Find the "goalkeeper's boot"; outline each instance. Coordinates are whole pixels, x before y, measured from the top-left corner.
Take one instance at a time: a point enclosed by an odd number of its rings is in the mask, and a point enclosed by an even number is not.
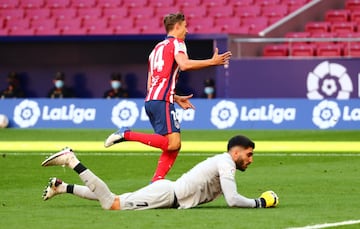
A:
[[[124,135],[126,134],[124,133],[131,130],[127,127],[122,127],[117,131],[110,135],[105,141],[104,145],[106,148],[118,143],[125,141]]]
[[[58,194],[60,193],[57,191],[59,186],[63,184],[63,181],[59,179],[54,177],[55,178],[50,178],[48,184],[43,191],[43,193],[42,197],[44,201],[49,199]]]
[[[70,161],[71,160],[76,158],[76,157],[73,151],[69,147],[65,147],[64,149],[59,152],[52,155],[42,162],[41,166],[56,166],[54,165],[68,166]]]

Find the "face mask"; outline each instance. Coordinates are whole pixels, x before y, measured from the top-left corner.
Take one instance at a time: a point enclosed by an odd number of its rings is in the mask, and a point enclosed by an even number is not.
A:
[[[61,80],[56,80],[55,83],[55,87],[58,88],[62,88],[64,86],[64,82]]]
[[[204,90],[205,94],[210,94],[214,93],[214,88],[212,87],[205,87]]]
[[[121,86],[121,82],[119,81],[111,81],[111,87],[116,90],[117,88],[118,90]]]

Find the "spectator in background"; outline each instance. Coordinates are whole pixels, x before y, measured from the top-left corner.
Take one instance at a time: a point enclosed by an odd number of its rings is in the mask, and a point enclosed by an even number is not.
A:
[[[75,96],[75,95],[74,91],[70,88],[65,86],[65,74],[62,72],[56,72],[55,77],[53,80],[54,87],[50,90],[47,96],[47,97],[52,98],[74,98]]]
[[[202,97],[204,98],[211,99],[216,98],[216,96],[215,83],[213,79],[206,79],[204,82],[204,89]]]
[[[7,80],[8,84],[7,88],[2,91],[1,92],[0,98],[4,99],[5,98],[21,98],[25,97],[25,94],[22,89],[20,85],[20,80],[19,75],[15,72],[10,72],[8,75]]]
[[[111,89],[105,92],[103,97],[106,98],[110,99],[111,98],[127,98],[128,96],[128,92],[123,88],[123,84],[122,77],[120,73],[112,73],[110,79],[111,79],[110,81]]]

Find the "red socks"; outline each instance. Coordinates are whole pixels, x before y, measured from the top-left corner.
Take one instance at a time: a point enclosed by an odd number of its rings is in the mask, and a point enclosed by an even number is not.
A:
[[[166,175],[172,167],[177,157],[178,153],[178,151],[169,151],[165,150],[167,151],[163,151],[159,159],[157,168],[151,182],[154,182],[161,179],[164,179]]]
[[[130,141],[135,141],[140,142],[147,145],[154,147],[159,148],[163,151],[167,151],[168,145],[168,138],[164,136],[157,134],[151,134],[141,133],[130,131],[126,131],[124,135],[125,140]]]
[[[125,140],[130,141],[136,141],[154,147],[159,148],[163,151],[159,159],[157,168],[154,175],[151,182],[155,182],[157,180],[164,179],[166,175],[169,171],[173,165],[177,157],[179,151],[168,151],[168,138],[164,136],[157,134],[149,134],[130,131],[126,131],[124,135]]]

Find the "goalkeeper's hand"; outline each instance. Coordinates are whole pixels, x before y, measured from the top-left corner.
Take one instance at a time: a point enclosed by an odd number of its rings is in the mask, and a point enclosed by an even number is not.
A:
[[[260,197],[256,200],[257,204],[257,207],[265,208],[274,207],[278,205],[279,203],[279,199],[276,193],[272,191],[267,191],[263,193],[262,193]]]

